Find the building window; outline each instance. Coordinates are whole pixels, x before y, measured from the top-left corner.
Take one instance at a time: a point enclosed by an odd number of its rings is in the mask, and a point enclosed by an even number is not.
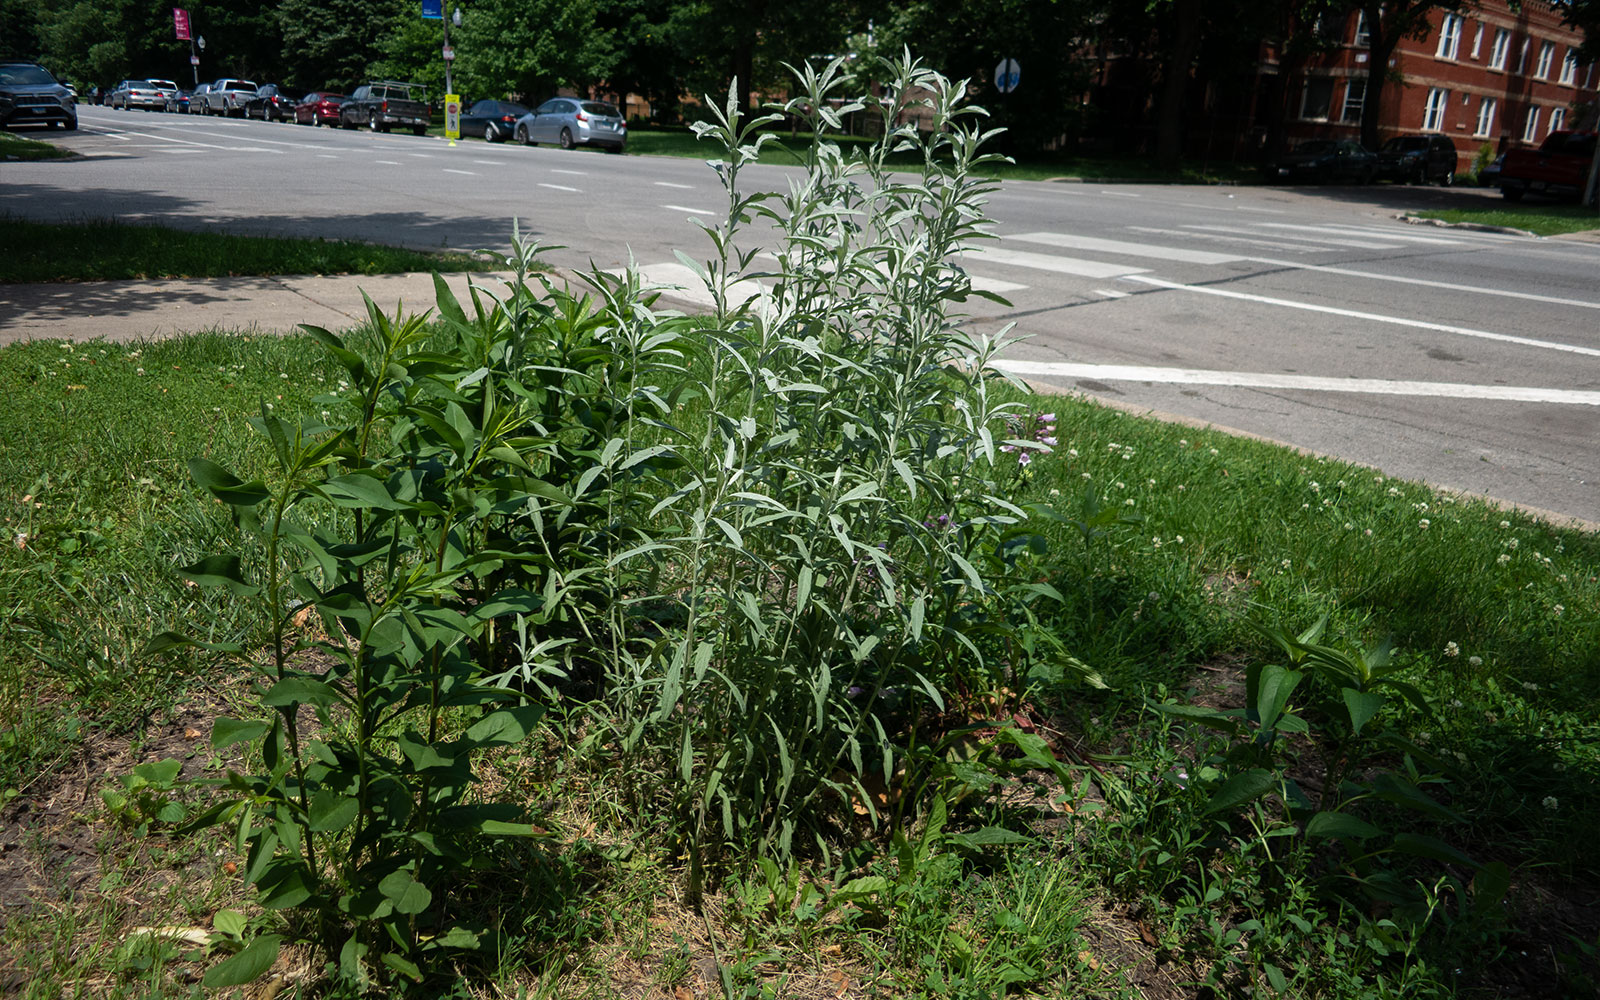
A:
[[[1536,69],[1534,74],[1537,79],[1548,79],[1552,68],[1555,46],[1553,42],[1547,41],[1542,44]]]
[[[1481,47],[1485,32],[1485,27],[1483,23],[1479,22],[1475,33],[1470,55],[1472,59],[1476,60],[1480,57]]]
[[[1363,112],[1365,92],[1367,84],[1366,79],[1350,78],[1347,84],[1340,120],[1344,123],[1360,124]]]
[[[1533,142],[1537,137],[1539,110],[1537,106],[1528,108],[1523,135],[1523,142]]]
[[[1569,46],[1563,61],[1560,73],[1559,83],[1563,85],[1573,85],[1575,81],[1578,62],[1575,51]]]
[[[1510,32],[1505,29],[1497,29],[1491,48],[1490,61],[1490,68],[1504,71],[1506,64],[1511,36]]]
[[[1431,89],[1428,95],[1422,127],[1424,131],[1438,131],[1442,129],[1448,97],[1448,91],[1441,89]]]
[[[1565,108],[1552,108],[1549,124],[1549,132],[1561,131],[1564,127]]]
[[[1532,43],[1531,37],[1525,37],[1519,53],[1519,59],[1515,71],[1519,75],[1525,73],[1526,66]]]
[[[1442,20],[1436,57],[1453,60],[1457,58],[1463,21],[1461,16],[1454,14],[1446,14]]]
[[[1303,94],[1300,118],[1304,119],[1325,120],[1329,117],[1334,83],[1332,78],[1323,77],[1307,79]]]
[[[1354,39],[1354,44],[1358,47],[1370,48],[1370,33],[1367,23],[1364,9],[1358,11]]]
[[[1478,137],[1488,137],[1492,132],[1497,104],[1496,100],[1490,96],[1481,98],[1475,134]]]

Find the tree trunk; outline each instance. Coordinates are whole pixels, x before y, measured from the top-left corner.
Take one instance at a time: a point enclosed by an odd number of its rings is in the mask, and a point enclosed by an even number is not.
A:
[[[1200,44],[1203,0],[1174,0],[1172,39],[1164,66],[1157,116],[1156,143],[1156,157],[1159,165],[1166,170],[1176,169],[1182,152],[1183,128],[1186,97],[1191,67]]]
[[[1379,147],[1379,127],[1384,89],[1388,74],[1388,63],[1400,39],[1401,32],[1397,26],[1383,22],[1381,4],[1369,2],[1364,6],[1369,35],[1369,60],[1361,123],[1361,144],[1374,151]]]

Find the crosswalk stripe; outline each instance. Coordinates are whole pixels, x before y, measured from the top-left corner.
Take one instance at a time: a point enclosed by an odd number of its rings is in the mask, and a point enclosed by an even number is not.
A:
[[[978,262],[1014,266],[1091,278],[1119,277],[1125,275],[1144,273],[1149,269],[1137,268],[1094,261],[985,246],[967,248],[962,252],[967,259]]]
[[[1158,228],[1134,226],[1129,226],[1129,231],[1159,235],[1168,235],[1219,242],[1243,244],[1255,247],[1299,253],[1308,253],[1319,252],[1319,248],[1300,244],[1292,244],[1239,236],[1233,236],[1216,233],[1206,233]]]
[[[641,266],[638,270],[645,282],[650,285],[662,286],[668,295],[708,308],[715,307],[715,298],[697,273],[687,266],[680,263],[665,262]],[[753,279],[746,279],[732,283],[728,288],[729,305],[736,305],[766,294],[767,286]]]
[[[1048,232],[1021,233],[1003,236],[1006,241],[1022,241],[1067,249],[1208,265],[1231,263],[1240,258],[1236,256],[1197,250],[1079,236],[1069,234]]]
[[[1368,235],[1364,231],[1352,229],[1344,226],[1326,225],[1313,226],[1282,223],[1259,223],[1263,228],[1280,229],[1330,234],[1337,236],[1353,236]],[[1386,231],[1380,234],[1380,238],[1388,240],[1397,240],[1402,242],[1459,245],[1461,241],[1437,237],[1417,236]]]
[[[1142,366],[1039,362],[1002,359],[991,363],[995,367],[1015,374],[1116,381],[1225,386],[1266,389],[1322,391],[1373,394],[1600,406],[1600,392],[1531,387],[1499,386],[1411,381],[1326,377],[1268,373],[1236,372]]]
[[[1191,224],[1187,224],[1182,228],[1255,236],[1271,235],[1283,239],[1293,239],[1324,246],[1366,249],[1402,249],[1401,244],[1372,242],[1362,240],[1333,238],[1325,236],[1300,236],[1289,233],[1262,234],[1259,230],[1228,226]],[[1274,225],[1268,222],[1256,225]]]

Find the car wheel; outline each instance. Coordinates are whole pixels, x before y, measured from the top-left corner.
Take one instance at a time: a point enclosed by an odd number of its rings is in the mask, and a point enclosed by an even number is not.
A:
[[[491,124],[486,126],[483,137],[486,143],[492,144],[499,141],[499,132],[498,127]]]
[[[62,123],[65,131],[75,131],[78,127],[78,122],[76,118],[72,118]]]
[[[616,145],[614,146],[609,146],[605,147],[607,153],[612,154],[621,154],[625,152],[625,146],[621,145]]]
[[[572,135],[569,129],[563,128],[559,136],[559,144],[562,149],[569,150],[574,147],[574,143]]]
[[[1455,174],[1453,170],[1448,170],[1440,177],[1439,182],[1442,187],[1452,187],[1454,182]]]
[[[1522,200],[1524,192],[1520,187],[1502,187],[1501,192],[1504,199],[1509,202],[1517,202]]]
[[[527,128],[523,125],[519,125],[515,127],[514,138],[517,143],[527,146],[532,146],[536,144],[531,142]]]
[[[380,119],[375,114],[370,116],[369,115],[368,126],[371,131],[376,133],[381,131]]]
[[[414,135],[420,137],[425,135],[426,131],[426,126],[415,126],[411,129]]]

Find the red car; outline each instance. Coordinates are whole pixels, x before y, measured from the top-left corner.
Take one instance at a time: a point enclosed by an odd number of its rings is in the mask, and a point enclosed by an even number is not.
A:
[[[294,118],[298,124],[315,126],[320,125],[338,126],[339,122],[339,106],[347,99],[345,95],[325,92],[310,92],[300,99],[294,110]]]

